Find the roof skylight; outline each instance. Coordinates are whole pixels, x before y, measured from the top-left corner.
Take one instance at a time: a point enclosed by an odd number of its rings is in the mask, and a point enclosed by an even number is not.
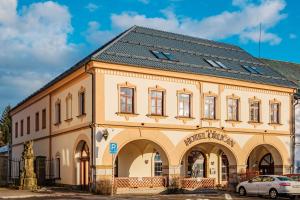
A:
[[[203,59],[213,67],[227,69],[228,69],[230,68],[226,66],[226,65],[219,61],[216,61],[208,59]]]
[[[167,52],[163,52],[154,50],[150,50],[155,57],[159,59],[169,60],[174,61],[178,61],[175,56],[171,53]]]
[[[262,72],[256,67],[252,66],[242,65],[243,68],[249,72],[255,74],[262,74]]]

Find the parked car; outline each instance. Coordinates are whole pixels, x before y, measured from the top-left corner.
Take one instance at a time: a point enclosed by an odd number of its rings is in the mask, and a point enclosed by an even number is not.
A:
[[[295,181],[290,178],[285,176],[271,175],[263,175],[252,178],[248,181],[245,181],[238,184],[236,188],[236,192],[237,192],[242,196],[249,194],[256,195],[269,195],[271,199],[275,199],[279,196],[288,196],[291,198],[295,198],[296,196],[300,196],[300,182]]]

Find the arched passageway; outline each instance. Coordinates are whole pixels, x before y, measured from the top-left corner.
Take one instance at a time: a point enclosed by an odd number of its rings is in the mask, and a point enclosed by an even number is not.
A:
[[[203,143],[195,145],[189,148],[184,154],[182,158],[181,165],[181,177],[184,177],[192,181],[195,179],[199,181],[201,179],[209,181],[209,180],[215,184],[227,185],[230,182],[235,182],[236,177],[237,173],[237,161],[235,156],[231,150],[224,146],[220,144],[211,142],[207,143]]]
[[[272,146],[267,144],[263,144],[265,145],[260,145],[254,148],[250,153],[247,160],[247,169],[248,173],[254,173],[263,175],[270,174],[279,174],[279,175],[283,173],[283,161],[281,156],[278,150]]]
[[[117,187],[121,188],[122,187],[165,187],[167,183],[167,177],[169,173],[169,161],[167,156],[163,149],[157,144],[149,140],[141,139],[143,140],[135,140],[128,143],[121,148],[118,153],[115,160],[115,178]]]
[[[81,189],[87,190],[89,186],[90,178],[90,155],[89,148],[86,142],[87,141],[81,140],[78,144],[76,148],[75,154],[76,172],[76,185],[78,185],[82,188]]]

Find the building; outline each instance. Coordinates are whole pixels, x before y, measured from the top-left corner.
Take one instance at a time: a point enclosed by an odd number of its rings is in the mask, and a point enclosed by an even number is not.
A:
[[[299,102],[300,96],[300,64],[293,63],[274,60],[262,59],[262,61],[270,67],[278,72],[284,76],[288,79],[296,84],[298,88],[297,92],[294,96],[294,114],[293,119],[294,123],[294,127],[293,129],[295,137],[294,142],[294,173],[300,173],[300,100]]]
[[[290,173],[291,167],[292,103],[296,85],[239,47],[227,44],[156,30],[134,26],[118,36],[62,74],[12,109],[11,113],[13,124],[12,154],[14,158],[19,158],[23,149],[22,142],[33,139],[35,155],[51,161],[51,177],[56,177],[56,183],[81,186],[93,185],[102,192],[114,177],[114,184],[119,189],[147,187],[158,187],[163,188],[168,185],[190,189],[205,186],[234,184],[252,173],[271,174],[279,174]],[[108,147],[111,142],[118,143],[118,153],[113,158]]]

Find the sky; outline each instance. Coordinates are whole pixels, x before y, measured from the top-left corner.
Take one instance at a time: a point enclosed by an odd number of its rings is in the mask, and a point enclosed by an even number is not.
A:
[[[33,0],[0,0],[0,113],[6,105],[14,106],[19,102],[83,58],[97,48],[124,30],[132,26],[137,25],[229,43],[240,46],[254,56],[258,56],[260,26],[261,24],[261,57],[285,61],[300,63],[299,47],[300,43],[300,15],[299,11],[300,1],[296,0],[59,0],[55,1]]]

